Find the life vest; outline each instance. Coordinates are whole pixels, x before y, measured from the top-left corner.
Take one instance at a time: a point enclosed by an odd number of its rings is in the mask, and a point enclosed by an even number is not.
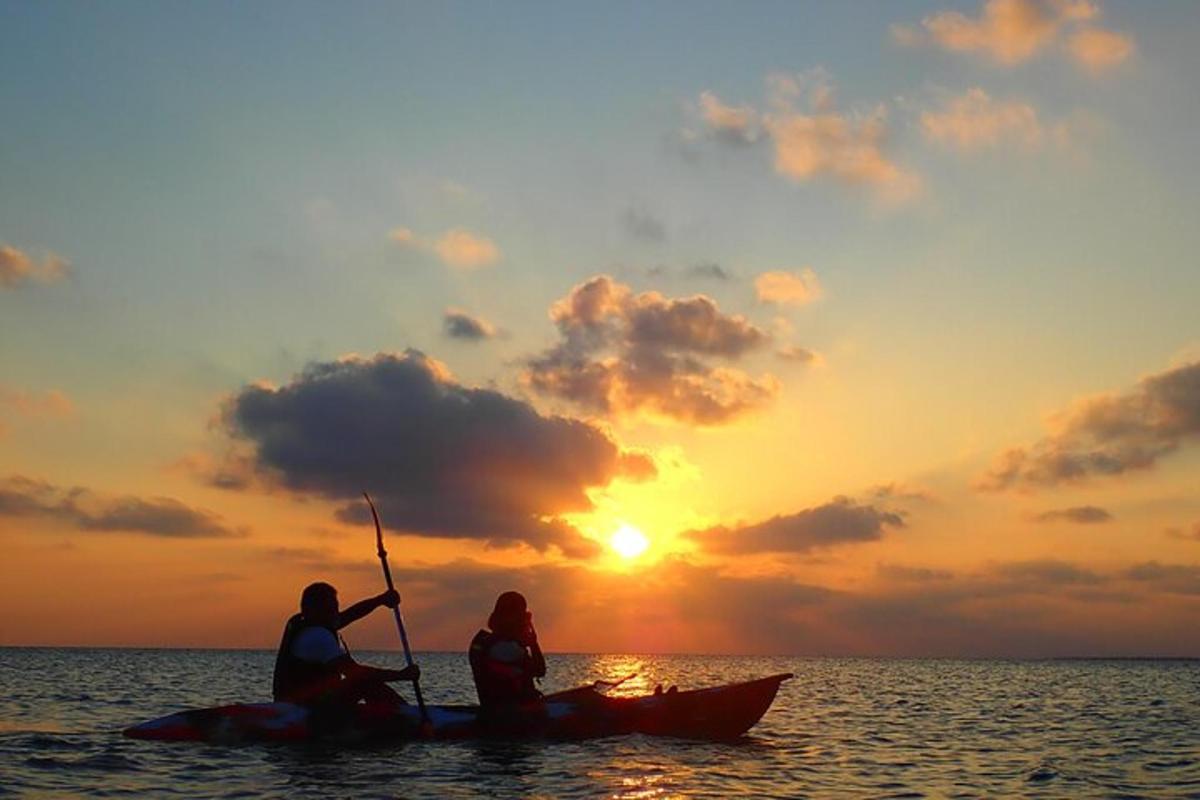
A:
[[[530,653],[524,645],[486,630],[480,630],[470,642],[469,659],[481,707],[491,707],[529,702],[541,699],[542,695],[535,686]]]
[[[337,684],[341,677],[338,669],[331,664],[319,664],[300,659],[292,653],[292,647],[298,635],[310,627],[324,627],[337,639],[336,630],[308,622],[301,614],[294,614],[286,624],[277,655],[273,678],[273,697],[276,702],[310,703],[316,701],[322,693]]]

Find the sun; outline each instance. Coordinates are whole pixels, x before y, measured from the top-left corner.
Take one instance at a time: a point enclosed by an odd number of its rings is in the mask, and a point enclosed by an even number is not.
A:
[[[628,524],[623,523],[612,535],[610,539],[610,545],[622,558],[631,559],[643,553],[649,545],[649,540],[640,530]]]

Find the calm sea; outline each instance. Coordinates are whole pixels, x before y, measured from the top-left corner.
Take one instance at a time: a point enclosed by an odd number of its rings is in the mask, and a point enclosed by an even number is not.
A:
[[[121,727],[182,708],[264,699],[268,695],[273,654],[255,651],[56,649],[0,649],[0,797],[434,797],[438,798],[575,797],[650,798],[687,797],[1200,797],[1200,661],[979,661],[552,655],[546,691],[637,671],[640,677],[621,689],[640,694],[659,682],[695,688],[784,671],[795,672],[762,722],[741,742],[713,744],[630,736],[580,743],[414,743],[355,749],[267,745],[229,747],[132,741],[120,736]],[[473,696],[466,660],[461,654],[420,654],[429,702],[468,702]],[[359,653],[361,661],[399,665],[395,653]]]

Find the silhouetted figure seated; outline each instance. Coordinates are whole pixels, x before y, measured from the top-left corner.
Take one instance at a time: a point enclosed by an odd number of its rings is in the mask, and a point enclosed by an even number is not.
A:
[[[340,612],[336,589],[327,583],[314,583],[304,589],[300,602],[301,611],[288,620],[281,641],[274,670],[273,693],[275,701],[301,704],[314,709],[314,719],[320,724],[334,724],[352,719],[357,703],[365,702],[369,711],[384,714],[406,703],[398,693],[385,684],[389,681],[414,680],[419,676],[419,669],[415,664],[402,670],[382,669],[359,664],[352,658],[337,631],[383,606],[394,607],[399,603],[399,594],[391,591],[366,599]]]
[[[546,674],[546,665],[524,596],[514,590],[499,595],[488,623],[489,630],[480,630],[472,640],[469,652],[470,665],[480,703],[480,718],[487,723],[504,727],[522,724],[542,713],[542,695],[533,682]]]

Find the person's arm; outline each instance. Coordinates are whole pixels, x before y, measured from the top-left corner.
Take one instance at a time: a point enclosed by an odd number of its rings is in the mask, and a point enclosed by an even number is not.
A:
[[[546,662],[539,645],[536,631],[532,623],[532,614],[527,614],[527,620],[523,644],[529,648],[531,657],[529,664],[530,671],[533,677],[538,678],[544,677],[546,673]]]
[[[546,675],[546,662],[539,645],[535,637],[530,645],[530,650],[532,658],[531,663],[531,668],[533,676],[540,679]]]
[[[409,681],[419,678],[420,672],[418,665],[414,664],[401,670],[378,668],[360,664],[353,660],[351,656],[345,654],[337,659],[332,663],[346,679],[351,681],[373,683],[397,681]]]
[[[366,616],[376,609],[382,606],[395,607],[399,602],[399,594],[392,589],[377,596],[365,599],[343,610],[339,615],[337,626],[338,630]]]

